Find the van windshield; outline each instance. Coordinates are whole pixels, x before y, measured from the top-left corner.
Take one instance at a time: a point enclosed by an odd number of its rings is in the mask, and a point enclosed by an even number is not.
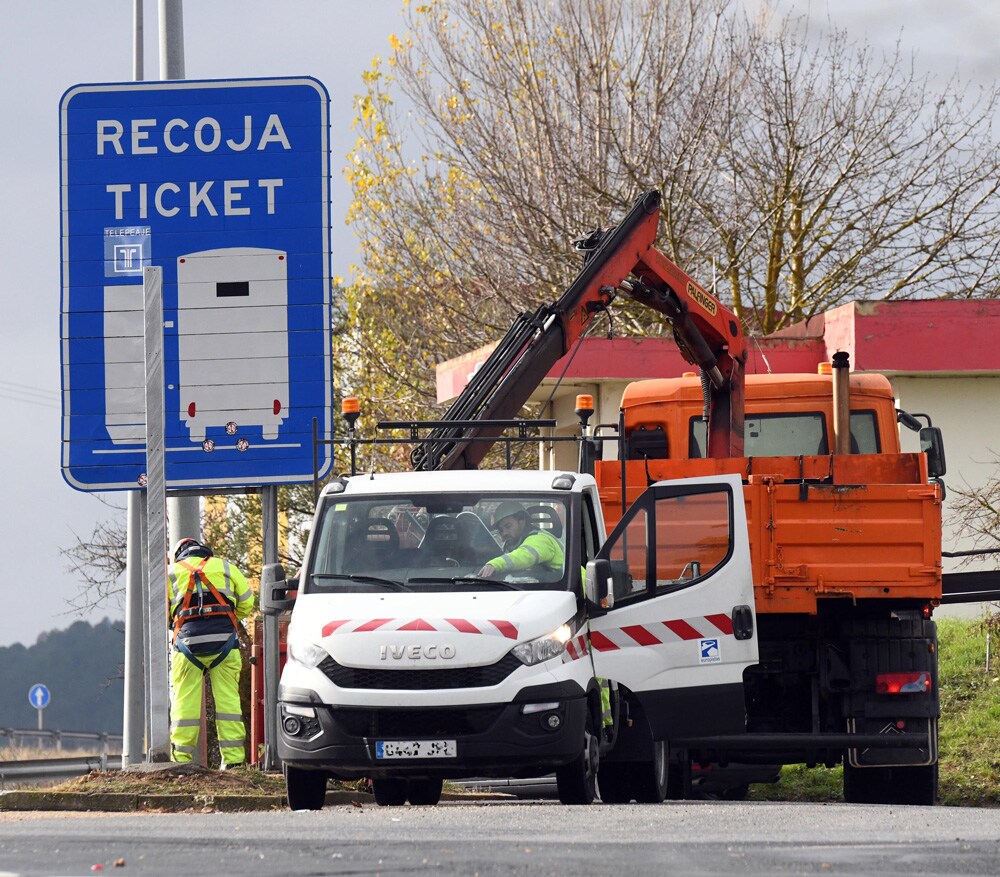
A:
[[[306,592],[432,591],[534,589],[565,590],[570,586],[566,572],[566,547],[565,536],[568,513],[566,501],[530,495],[453,493],[428,495],[345,497],[336,495],[325,500],[303,587]]]

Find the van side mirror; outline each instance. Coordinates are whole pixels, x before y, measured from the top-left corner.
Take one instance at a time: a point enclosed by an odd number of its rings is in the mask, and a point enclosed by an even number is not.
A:
[[[941,431],[938,427],[929,426],[919,429],[920,450],[927,455],[928,475],[932,478],[938,478],[946,474],[946,461]]]
[[[261,574],[260,601],[262,612],[266,615],[277,615],[292,608],[295,601],[295,596],[289,596],[289,592],[295,591],[299,582],[295,579],[286,582],[283,566],[279,563],[264,565]]]
[[[596,559],[588,562],[585,571],[584,594],[588,603],[595,609],[612,609],[614,604],[614,596],[611,561],[605,559]]]

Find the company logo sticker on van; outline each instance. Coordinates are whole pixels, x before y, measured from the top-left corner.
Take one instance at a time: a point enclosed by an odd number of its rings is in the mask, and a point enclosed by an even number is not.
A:
[[[699,639],[699,650],[700,652],[699,663],[704,664],[721,663],[721,656],[720,643],[719,638]]]

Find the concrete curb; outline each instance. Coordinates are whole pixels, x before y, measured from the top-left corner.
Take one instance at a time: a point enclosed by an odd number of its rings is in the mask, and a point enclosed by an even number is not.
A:
[[[287,805],[284,795],[98,793],[54,792],[39,790],[0,791],[0,811],[111,812],[187,812],[241,812],[286,809]],[[326,792],[325,806],[362,805],[377,806],[370,793],[338,790]],[[478,793],[444,792],[442,801],[504,799],[512,796],[492,793]]]
[[[123,812],[157,811],[162,812],[204,811],[223,812],[255,811],[281,809],[287,806],[283,795],[222,794],[171,794],[51,792],[36,790],[0,791],[0,811]],[[325,805],[334,805],[374,803],[372,796],[362,792],[332,791],[327,793]]]

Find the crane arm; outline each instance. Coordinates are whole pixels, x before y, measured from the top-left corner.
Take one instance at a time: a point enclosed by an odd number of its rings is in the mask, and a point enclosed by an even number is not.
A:
[[[713,296],[701,288],[676,265],[653,247],[659,218],[660,194],[652,190],[638,199],[618,226],[595,232],[577,245],[587,256],[579,276],[553,305],[542,305],[533,313],[522,313],[442,418],[446,425],[435,428],[410,456],[414,469],[433,470],[475,468],[487,454],[492,443],[470,439],[500,434],[487,424],[469,428],[467,422],[509,419],[516,415],[551,368],[583,336],[598,313],[607,309],[620,290],[664,315],[672,325],[676,341],[686,359],[701,369],[706,396],[710,456],[742,456],[744,342],[738,319]]]
[[[601,235],[599,240],[588,239],[586,262],[576,279],[554,304],[541,306],[533,313],[521,313],[500,342],[443,416],[444,421],[496,420],[514,418],[551,368],[584,334],[597,314],[608,308],[619,287],[655,239],[660,203],[659,193],[653,191],[639,198],[619,225]],[[432,430],[425,441],[411,452],[411,464],[417,470],[474,469],[488,453],[491,443],[468,439],[499,434],[487,425],[473,428],[445,425]]]

